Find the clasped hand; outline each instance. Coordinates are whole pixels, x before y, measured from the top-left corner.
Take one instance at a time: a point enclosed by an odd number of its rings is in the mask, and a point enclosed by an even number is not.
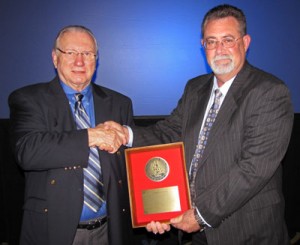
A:
[[[103,124],[98,124],[96,127],[92,128],[88,128],[88,137],[89,147],[97,147],[102,150],[104,150],[112,154],[116,152],[123,143],[124,146],[127,142],[127,138],[122,126],[118,127],[112,127],[106,126]]]

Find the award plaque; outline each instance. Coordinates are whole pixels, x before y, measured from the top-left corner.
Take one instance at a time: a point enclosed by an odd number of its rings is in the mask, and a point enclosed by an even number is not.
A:
[[[127,172],[131,211],[132,225],[134,228],[144,226],[152,221],[157,221],[168,224],[170,219],[179,215],[191,208],[189,188],[185,163],[184,148],[182,141],[177,143],[165,144],[126,149],[125,152]]]

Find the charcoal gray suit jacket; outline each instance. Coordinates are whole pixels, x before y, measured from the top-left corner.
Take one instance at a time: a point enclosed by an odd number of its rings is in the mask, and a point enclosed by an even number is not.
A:
[[[87,130],[76,130],[75,124],[68,100],[57,77],[53,81],[29,86],[19,89],[11,94],[9,98],[9,103],[11,111],[12,135],[12,142],[15,154],[19,164],[25,172],[26,182],[24,214],[21,238],[21,244],[56,245],[71,245],[73,240],[80,217],[83,203],[83,168],[87,166],[89,151]],[[130,244],[131,227],[125,164],[123,152],[125,148],[121,147],[117,153],[111,154],[99,150],[99,154],[104,180],[105,195],[107,202],[109,240],[111,245]],[[131,100],[123,95],[92,83],[96,125],[107,120],[114,120],[122,124],[132,125],[133,121]]]
[[[207,145],[202,158],[199,163],[196,179],[196,205],[203,217],[212,227],[205,230],[207,240],[209,245],[239,245],[252,244],[279,245],[288,244],[288,236],[284,220],[284,201],[281,189],[282,181],[282,174],[281,161],[285,154],[289,142],[294,115],[288,90],[284,83],[274,76],[252,66],[247,61],[234,80],[224,100],[210,133]],[[210,95],[213,83],[213,73],[194,78],[187,83],[184,93],[177,106],[168,118],[149,128],[134,128],[134,146],[136,146],[183,141],[185,146],[186,162],[188,172],[197,142],[199,132]],[[200,234],[195,232],[194,237]]]

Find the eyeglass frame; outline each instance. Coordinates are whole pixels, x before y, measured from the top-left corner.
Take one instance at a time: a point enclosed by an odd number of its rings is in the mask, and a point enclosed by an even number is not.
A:
[[[83,58],[84,60],[88,60],[90,61],[95,60],[97,59],[97,55],[92,52],[88,51],[79,52],[75,50],[65,51],[57,47],[56,50],[57,50],[63,54],[68,55],[66,56],[70,59],[72,58],[74,60],[78,57],[79,53]],[[90,56],[85,56],[88,54]],[[93,59],[90,59],[92,58],[93,56]],[[91,58],[87,58],[90,57],[91,57]]]
[[[208,49],[206,44],[207,42],[207,38],[204,42],[204,40],[202,40],[202,45],[205,50],[209,50],[213,50],[217,48],[217,44],[220,43],[222,44],[222,47],[227,48],[231,48],[235,47],[236,44],[238,40],[243,38],[245,36],[237,37],[239,38],[234,38],[230,36],[225,37],[221,38],[221,40],[216,40],[212,38],[212,39],[215,43],[215,46],[212,48],[210,48]],[[231,39],[232,39],[233,43],[233,45],[228,47],[226,45],[224,42],[224,40],[228,39],[226,40]]]

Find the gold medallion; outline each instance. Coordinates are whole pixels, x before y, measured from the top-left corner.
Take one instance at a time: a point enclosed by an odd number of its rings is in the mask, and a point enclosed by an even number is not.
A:
[[[146,176],[151,180],[157,182],[164,180],[168,175],[169,173],[169,166],[166,160],[160,157],[152,157],[147,163],[145,167]]]

